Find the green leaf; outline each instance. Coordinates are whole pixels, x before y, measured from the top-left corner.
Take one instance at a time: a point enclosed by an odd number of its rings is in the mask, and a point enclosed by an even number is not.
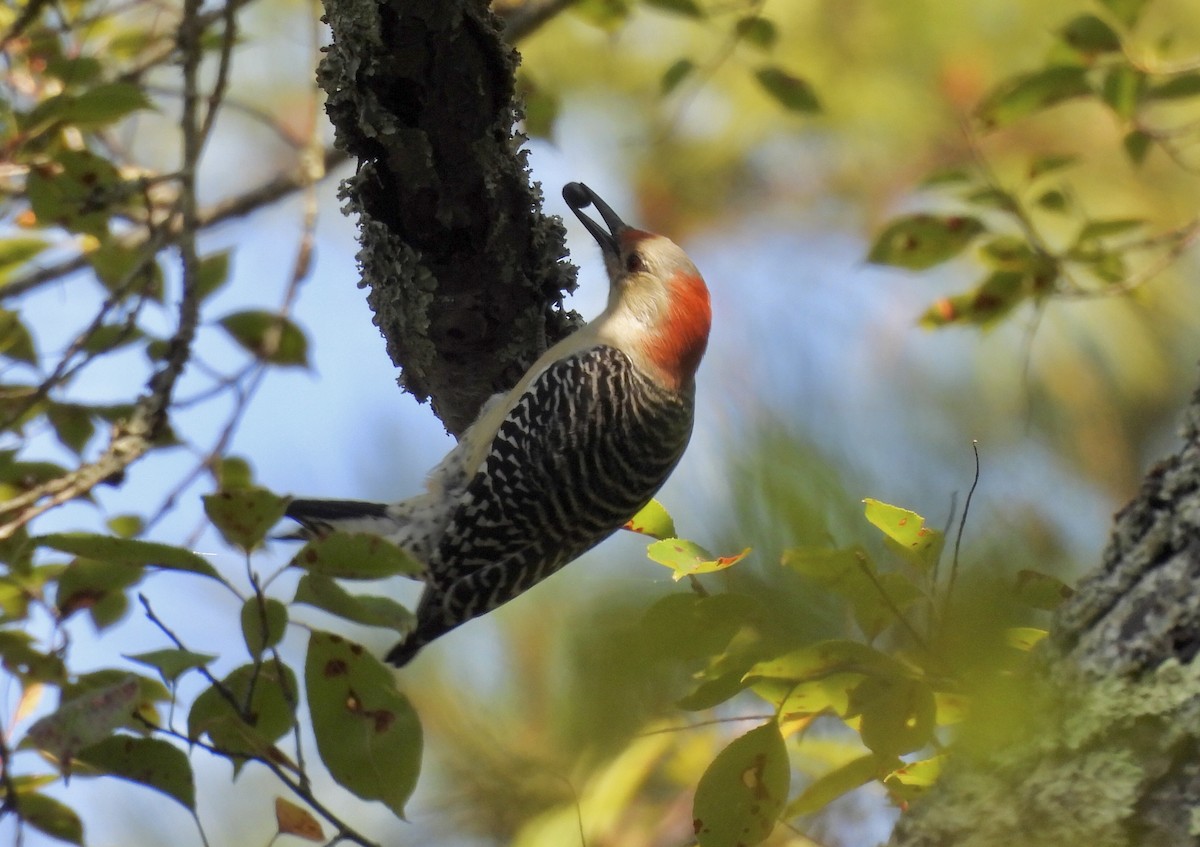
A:
[[[727,701],[748,687],[748,683],[743,679],[744,671],[739,668],[703,680],[695,690],[677,701],[676,706],[685,711],[705,711]]]
[[[1005,641],[1014,648],[1026,652],[1031,650],[1048,635],[1047,630],[1030,627],[1013,627],[1005,630]]]
[[[578,0],[570,6],[571,11],[586,21],[608,32],[614,31],[624,24],[630,13],[630,0]]]
[[[1152,86],[1147,94],[1149,99],[1159,100],[1182,99],[1200,96],[1200,73],[1194,72],[1188,72],[1176,76],[1162,83]]]
[[[696,790],[693,809],[694,829],[699,847],[748,847],[763,842],[771,833],[786,803],[790,782],[790,767],[785,745],[777,723],[771,721],[734,740],[714,759],[701,778]]]
[[[895,609],[901,611],[921,597],[922,593],[912,581],[902,574],[896,573],[879,574],[865,550],[859,547],[842,550],[820,549],[798,549],[787,551],[782,559],[784,565],[849,600],[857,622],[868,639],[873,639],[888,626],[898,622]]]
[[[99,85],[76,96],[65,95],[71,98],[59,116],[63,122],[75,125],[84,129],[94,129],[108,126],[135,111],[154,108],[140,85],[127,82],[113,82]]]
[[[1148,0],[1099,0],[1100,4],[1106,8],[1126,27],[1133,28],[1136,24],[1143,8]]]
[[[253,487],[253,470],[251,465],[246,459],[235,456],[226,456],[221,458],[216,462],[213,474],[217,481],[220,490],[229,490]]]
[[[335,781],[362,799],[381,801],[403,819],[404,806],[416,785],[421,760],[422,734],[418,716],[405,696],[396,689],[394,675],[372,655],[360,646],[332,634],[316,631],[310,637],[305,669],[306,690],[318,752]]]
[[[120,196],[122,180],[117,170],[110,162],[86,150],[66,150],[59,152],[52,163],[31,169],[26,182],[26,193],[32,210],[39,223],[44,226],[60,226],[70,231],[89,234],[103,240],[108,235],[108,223],[112,213],[109,198]]]
[[[1034,608],[1053,612],[1066,600],[1073,596],[1074,590],[1060,579],[1051,575],[1028,569],[1023,569],[1017,572],[1015,587],[1016,596],[1019,601]]]
[[[76,697],[66,700],[55,712],[40,719],[28,730],[21,746],[31,746],[55,760],[63,773],[69,773],[72,760],[80,750],[97,743],[112,734],[115,729],[125,724],[137,707],[141,698],[140,686],[136,675],[128,674],[120,681],[104,687],[87,691]]]
[[[1028,176],[1032,179],[1073,166],[1078,163],[1079,157],[1075,155],[1053,154],[1035,158],[1031,163]]]
[[[125,514],[112,517],[105,523],[113,534],[122,538],[132,538],[142,533],[145,525],[143,520],[140,516],[133,514]]]
[[[728,568],[745,558],[750,553],[750,547],[732,556],[716,557],[699,545],[693,542],[675,538],[668,538],[651,543],[647,549],[647,555],[651,560],[674,570],[673,578],[676,582],[686,576],[714,572]]]
[[[851,673],[887,679],[911,678],[911,671],[899,661],[865,644],[847,640],[830,640],[804,646],[785,654],[755,663],[743,675],[748,680],[771,679],[782,680],[795,684],[829,677],[836,674]]]
[[[27,263],[38,255],[50,245],[42,239],[24,237],[0,238],[0,288],[4,285],[13,272],[22,269]]]
[[[661,540],[676,537],[677,533],[673,520],[670,515],[660,502],[652,499],[624,525],[623,529],[653,537]]]
[[[972,323],[985,327],[993,325],[1003,318],[1027,296],[1046,290],[1056,277],[1052,275],[1044,280],[1021,271],[997,270],[988,275],[976,289],[968,293],[940,299],[923,314],[919,321],[922,326],[933,328],[952,323]]]
[[[124,656],[129,660],[155,668],[168,686],[176,681],[181,675],[189,670],[205,666],[219,658],[215,655],[171,648]]]
[[[103,774],[143,784],[170,797],[191,810],[195,810],[195,794],[192,770],[187,755],[181,750],[161,739],[135,737],[127,735],[114,735],[79,752],[78,762]]]
[[[946,756],[942,754],[925,759],[906,763],[894,770],[884,778],[884,783],[893,797],[905,802],[910,802],[923,794],[935,784],[944,766]]]
[[[168,570],[175,570],[219,578],[217,572],[204,558],[193,552],[182,548],[160,543],[87,533],[57,533],[33,538],[37,545],[96,560],[131,565],[145,565]]]
[[[18,313],[0,308],[0,354],[8,358],[31,364],[37,364],[38,358],[32,336],[20,319]]]
[[[1112,109],[1118,119],[1125,122],[1131,121],[1136,113],[1144,95],[1146,83],[1145,74],[1128,64],[1122,64],[1110,69],[1103,79],[1102,98]]]
[[[197,296],[202,300],[207,298],[226,283],[229,279],[231,262],[231,250],[224,250],[202,258],[196,275],[195,283]]]
[[[228,543],[249,553],[261,544],[270,528],[276,524],[283,516],[290,498],[278,496],[261,487],[247,487],[218,491],[202,498],[206,515]]]
[[[933,692],[926,682],[915,679],[869,677],[855,687],[850,696],[849,716],[861,716],[859,730],[864,745],[880,756],[893,757],[920,749],[931,741],[935,726],[936,706]]]
[[[680,58],[670,65],[660,78],[660,93],[664,96],[669,94],[677,88],[681,82],[689,76],[695,69],[695,64],[690,59]]]
[[[48,796],[36,793],[21,793],[18,801],[22,819],[44,834],[60,840],[79,845],[83,844],[83,826],[79,817],[71,808]]]
[[[715,655],[723,651],[736,632],[761,610],[759,603],[749,596],[729,593],[701,596],[690,592],[670,594],[660,599],[647,610],[641,621],[642,642],[662,655],[683,660]]]
[[[561,100],[555,91],[536,84],[528,75],[522,74],[519,79],[519,89],[523,106],[525,132],[532,137],[550,138],[561,109]]]
[[[347,620],[369,626],[383,627],[403,633],[411,629],[415,619],[410,611],[395,601],[387,597],[356,595],[346,591],[330,577],[310,573],[304,575],[299,582],[293,602],[306,604]]]
[[[237,343],[256,357],[266,362],[278,365],[307,367],[307,339],[303,332],[290,320],[272,312],[260,310],[248,310],[228,315],[220,320],[219,324]]]
[[[313,574],[342,579],[363,580],[380,579],[396,575],[416,576],[424,572],[422,565],[400,548],[378,536],[365,533],[334,532],[310,540],[294,557],[291,564]]]
[[[1139,166],[1144,162],[1154,138],[1142,130],[1132,130],[1124,136],[1122,144],[1127,156],[1133,166]]]
[[[49,403],[46,410],[47,418],[54,429],[58,441],[80,456],[95,432],[95,425],[89,412],[86,407],[74,404]]]
[[[240,617],[244,639],[251,656],[257,658],[267,649],[276,645],[283,638],[288,620],[287,608],[278,600],[253,596],[243,604]]]
[[[125,246],[109,241],[89,254],[88,259],[98,279],[109,292],[122,297],[139,294],[161,303],[163,299],[164,289],[163,274],[154,254],[143,246]]]
[[[1038,196],[1034,201],[1037,206],[1048,211],[1060,213],[1068,211],[1070,206],[1069,198],[1060,189],[1049,189]]]
[[[1066,44],[1083,55],[1091,57],[1104,53],[1121,51],[1121,38],[1112,27],[1100,18],[1092,14],[1080,14],[1060,28],[1059,35]]]
[[[754,73],[759,84],[768,95],[788,111],[808,114],[821,112],[821,105],[814,91],[809,83],[776,66],[764,66]]]
[[[1082,229],[1077,238],[1078,242],[1105,238],[1126,233],[1144,226],[1146,221],[1140,218],[1120,218],[1116,219],[1091,220]]]
[[[868,255],[867,261],[875,264],[895,266],[915,270],[924,270],[954,258],[978,235],[985,231],[985,226],[977,218],[962,216],[939,216],[928,214],[913,214],[894,219],[877,238]]]
[[[63,571],[57,583],[56,596],[56,605],[62,618],[66,618],[79,611],[86,609],[98,631],[102,630],[120,620],[127,611],[129,605],[124,590],[140,581],[144,575],[143,566],[114,562],[105,562],[79,558]]]
[[[819,811],[838,798],[886,773],[890,766],[888,762],[873,754],[868,754],[851,761],[833,770],[811,783],[788,806],[783,816],[787,819]]]
[[[269,660],[258,666],[247,664],[236,669],[222,680],[222,684],[241,709],[245,703],[244,715],[234,708],[216,687],[211,686],[196,698],[188,715],[188,737],[194,740],[206,734],[215,746],[229,754],[237,756],[255,756],[270,755],[271,744],[293,728],[298,694],[295,677],[290,667]]]
[[[741,18],[735,23],[735,34],[741,40],[763,50],[769,50],[777,43],[779,34],[776,26],[770,19],[755,15]]]
[[[931,568],[936,562],[941,552],[945,536],[939,531],[925,526],[924,518],[917,513],[868,498],[863,500],[867,520],[891,539],[912,563],[924,569]]]
[[[706,18],[706,11],[694,0],[643,0],[644,5],[672,13],[698,19]]]
[[[923,189],[939,188],[945,186],[971,184],[975,182],[976,175],[969,169],[960,167],[950,167],[936,170],[928,175],[919,183],[918,188]]]
[[[1092,90],[1086,76],[1086,68],[1075,66],[1052,66],[1035,72],[1014,77],[987,96],[977,111],[977,116],[986,128],[995,128],[1005,126],[1019,119],[1067,100],[1091,94]]]

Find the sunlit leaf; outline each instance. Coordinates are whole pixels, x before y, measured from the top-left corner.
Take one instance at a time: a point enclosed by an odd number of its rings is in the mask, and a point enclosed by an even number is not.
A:
[[[1092,90],[1086,76],[1086,67],[1056,65],[1012,78],[987,97],[977,110],[978,119],[987,127],[1000,127],[1010,124],[1019,119],[1067,100],[1091,94]]]
[[[776,66],[766,66],[757,70],[754,75],[762,89],[773,99],[787,110],[791,112],[811,114],[821,111],[821,105],[811,85],[806,81]]]
[[[1027,652],[1031,650],[1049,634],[1047,630],[1030,627],[1015,627],[1005,630],[1005,639],[1008,644],[1016,649]]]
[[[928,568],[935,564],[941,551],[945,536],[939,531],[925,526],[924,518],[918,513],[868,498],[863,501],[865,505],[865,516],[870,523],[880,530],[904,552],[911,562],[923,568]]]
[[[884,778],[884,783],[893,797],[906,801],[911,801],[922,794],[938,780],[945,763],[946,755],[936,755],[929,758],[905,763],[893,771]]]
[[[790,768],[785,744],[777,724],[771,721],[736,739],[720,752],[702,776],[696,789],[693,808],[694,830],[699,847],[750,847],[763,841],[770,835],[787,800],[790,782]]]
[[[145,526],[144,521],[140,516],[133,514],[115,515],[106,521],[106,525],[114,535],[123,538],[131,538],[141,534]]]
[[[652,499],[624,525],[623,529],[643,534],[662,540],[676,537],[677,533],[673,520],[670,515],[660,502]]]
[[[911,678],[911,671],[896,659],[868,645],[848,640],[831,640],[808,645],[779,656],[757,662],[746,671],[745,679],[776,679],[796,683],[823,678],[840,673],[855,673],[888,679]]]
[[[647,549],[647,555],[651,560],[674,570],[673,578],[677,581],[687,576],[713,572],[726,569],[745,558],[751,552],[749,547],[735,555],[722,557],[715,556],[696,543],[676,538],[669,538],[651,543]]]
[[[891,760],[883,759],[873,754],[867,754],[842,765],[811,783],[788,806],[784,814],[785,819],[812,813],[821,810],[834,800],[867,783],[884,775],[891,767]]]
[[[195,809],[195,792],[192,770],[187,756],[183,751],[164,740],[123,735],[113,735],[80,751],[77,758],[80,764],[102,773],[142,784],[162,793],[190,809]]]
[[[249,310],[228,315],[219,321],[220,326],[241,346],[258,358],[271,364],[293,366],[308,366],[307,350],[308,342],[302,330],[290,320],[272,312],[259,310]]]
[[[275,814],[279,833],[291,835],[314,842],[325,842],[325,837],[322,827],[315,817],[305,809],[281,797],[276,797],[274,803]]]
[[[421,762],[422,734],[418,718],[407,698],[397,690],[393,674],[368,651],[356,644],[329,633],[313,632],[310,638],[305,668],[306,692],[319,754],[334,780],[357,796],[367,800],[379,800],[403,819],[404,806],[415,787]]]
[[[203,497],[205,513],[227,542],[247,552],[254,550],[262,543],[267,533],[283,516],[290,498],[277,496],[261,487],[244,487],[227,490],[221,490]]]
[[[914,214],[895,219],[879,235],[868,254],[867,260],[872,263],[921,270],[932,267],[955,257],[978,235],[986,229],[978,218],[963,216],[940,216],[928,214]]]

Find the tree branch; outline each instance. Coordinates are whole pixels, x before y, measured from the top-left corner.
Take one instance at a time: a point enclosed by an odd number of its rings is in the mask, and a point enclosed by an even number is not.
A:
[[[358,256],[369,302],[393,362],[402,368],[401,385],[422,401],[428,398],[448,430],[458,435],[469,425],[486,397],[512,386],[540,351],[578,326],[578,316],[564,310],[563,294],[574,289],[574,268],[560,260],[566,253],[562,221],[541,214],[541,190],[531,184],[521,135],[515,133],[514,75],[518,58],[506,44],[499,23],[482,0],[324,0],[334,39],[318,71],[318,81],[328,95],[326,109],[337,131],[337,145],[359,160],[357,173],[342,184],[348,210],[358,215],[361,249]]]

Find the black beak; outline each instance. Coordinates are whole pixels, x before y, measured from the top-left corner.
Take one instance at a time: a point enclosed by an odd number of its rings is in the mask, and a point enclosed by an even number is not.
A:
[[[614,255],[618,253],[617,237],[627,226],[611,208],[597,195],[583,183],[573,182],[565,185],[562,193],[565,201],[588,231],[597,241],[605,253]],[[608,231],[581,211],[590,205],[594,206],[608,228]]]

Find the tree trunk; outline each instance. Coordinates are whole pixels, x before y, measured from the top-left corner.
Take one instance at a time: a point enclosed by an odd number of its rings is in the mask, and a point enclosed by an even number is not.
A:
[[[500,25],[484,0],[326,0],[324,9],[334,37],[317,73],[340,146],[358,159],[358,171],[341,186],[347,210],[359,220],[361,284],[369,289],[368,300],[393,362],[402,369],[400,384],[420,400],[432,399],[433,409],[451,433],[461,434],[489,395],[510,388],[543,349],[579,326],[578,316],[563,309],[563,294],[574,289],[575,269],[566,262],[562,221],[542,215],[540,188],[531,183],[521,136],[513,130],[519,113],[513,97],[518,55],[505,43]]]
[[[1200,844],[1200,662],[1193,661],[1200,647],[1200,390],[1186,411],[1182,449],[1149,472],[1137,497],[1119,513],[1100,568],[1083,580],[1077,592],[1059,609],[1044,651],[1032,671],[990,702],[980,704],[988,731],[968,726],[941,781],[902,818],[890,842],[897,847],[1055,845],[1175,847]]]

